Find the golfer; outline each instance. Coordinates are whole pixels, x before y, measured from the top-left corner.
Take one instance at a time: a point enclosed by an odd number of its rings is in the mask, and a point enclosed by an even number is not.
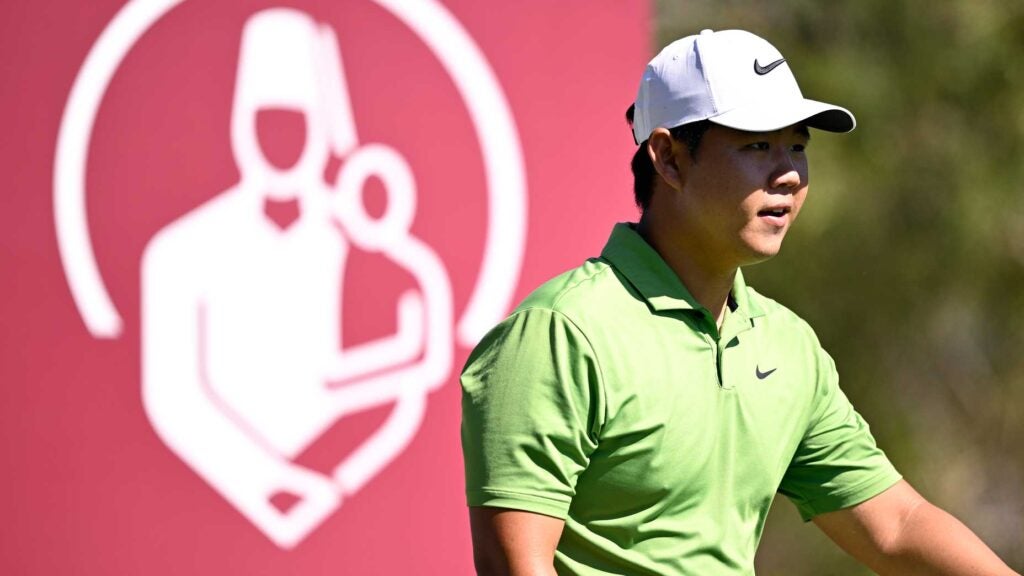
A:
[[[745,31],[704,32],[671,43],[646,66],[629,117],[638,149],[632,163],[640,222],[615,225],[601,255],[541,286],[479,343],[464,369],[462,438],[475,563],[480,574],[681,575],[753,575],[755,553],[774,494],[782,493],[838,545],[879,574],[1015,575],[963,524],[926,501],[897,473],[841,390],[834,364],[808,325],[787,308],[747,287],[741,269],[777,255],[808,194],[808,129],[847,133],[855,127],[854,116],[844,108],[803,98],[787,60],[770,43]]]

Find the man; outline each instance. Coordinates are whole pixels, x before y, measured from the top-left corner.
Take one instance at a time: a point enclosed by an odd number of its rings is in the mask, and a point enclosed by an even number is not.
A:
[[[784,57],[766,41],[744,31],[704,32],[670,44],[646,67],[631,116],[634,138],[641,146],[633,161],[636,199],[643,212],[638,225],[617,224],[601,256],[542,285],[478,345],[463,371],[463,442],[475,561],[480,574],[590,574],[701,575],[752,574],[755,551],[773,495],[779,491],[841,547],[880,574],[1014,574],[964,525],[925,501],[896,472],[838,386],[834,364],[807,325],[786,308],[746,287],[740,268],[776,255],[808,192],[807,128],[846,133],[856,126],[852,114],[840,107],[804,99]]]

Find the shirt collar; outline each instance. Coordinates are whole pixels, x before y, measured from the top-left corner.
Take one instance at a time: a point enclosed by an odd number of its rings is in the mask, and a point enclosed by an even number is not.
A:
[[[601,255],[629,281],[655,311],[680,310],[704,310],[658,253],[636,232],[633,223],[618,223],[614,227]],[[737,306],[731,312],[740,313],[748,318],[763,316],[764,312],[749,295],[741,269],[737,271],[729,300]]]

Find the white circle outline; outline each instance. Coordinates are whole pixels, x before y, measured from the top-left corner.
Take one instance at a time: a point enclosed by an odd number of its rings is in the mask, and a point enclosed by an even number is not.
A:
[[[469,113],[483,155],[488,198],[488,216],[482,266],[468,304],[457,326],[457,340],[464,346],[473,346],[504,314],[515,291],[525,246],[527,207],[526,178],[521,146],[510,109],[497,78],[478,46],[454,16],[435,0],[373,0],[410,28],[434,54],[455,85]],[[111,299],[100,274],[91,243],[86,210],[85,174],[91,134],[97,113],[111,79],[128,53],[143,34],[168,12],[186,0],[129,0],[108,24],[90,50],[74,82],[62,116],[55,155],[53,179],[54,214],[59,253],[72,296],[88,330],[96,338],[117,338],[123,331],[123,321]]]

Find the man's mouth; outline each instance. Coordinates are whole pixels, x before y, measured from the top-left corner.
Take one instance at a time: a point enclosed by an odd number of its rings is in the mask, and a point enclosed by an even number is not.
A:
[[[775,208],[765,209],[758,212],[758,216],[765,217],[775,217],[780,218],[790,213],[790,208],[786,207]]]

